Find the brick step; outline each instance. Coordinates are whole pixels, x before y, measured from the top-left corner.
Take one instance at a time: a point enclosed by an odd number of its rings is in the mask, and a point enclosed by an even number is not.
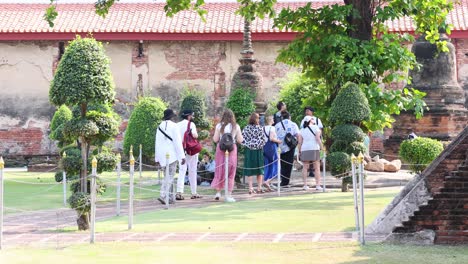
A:
[[[468,244],[468,237],[462,236],[436,236],[434,243],[437,244]]]
[[[444,187],[449,188],[468,188],[468,182],[451,181],[446,181],[445,180]]]
[[[444,187],[446,188],[441,188],[435,193],[468,193],[468,187],[464,188],[450,188]]]
[[[468,165],[460,165],[462,166],[458,166],[458,170],[461,171],[468,171]]]
[[[442,192],[438,193],[435,193],[433,196],[433,200],[436,201],[440,199],[445,199],[443,198],[449,199],[466,200],[468,203],[468,192]]]
[[[416,222],[408,221],[403,223],[402,226],[397,227],[393,230],[406,230],[406,232],[415,232],[420,231],[426,229],[437,231],[456,230],[461,231],[467,230],[468,226],[468,225],[460,224],[451,224],[449,223],[444,225],[440,223],[442,221],[432,221],[427,220],[423,221],[414,221]],[[398,231],[393,231],[396,232]]]
[[[445,230],[443,231],[436,231],[436,236],[463,236],[468,237],[468,230],[462,230],[464,231],[456,230]]]
[[[460,182],[467,183],[468,181],[468,177],[454,176],[445,176],[445,181],[448,182],[446,181],[453,182]]]
[[[462,207],[453,209],[437,208],[438,209],[430,208],[420,208],[420,210],[414,212],[414,215],[441,215],[464,216],[468,218],[468,208],[463,208],[463,205]]]
[[[468,177],[468,171],[463,171],[457,170],[459,171],[452,171],[449,176],[457,176],[464,177]]]
[[[433,215],[415,215],[410,218],[411,221],[422,221],[426,220],[435,221],[450,221],[451,223],[468,224],[468,217],[465,215],[437,215],[431,214]]]

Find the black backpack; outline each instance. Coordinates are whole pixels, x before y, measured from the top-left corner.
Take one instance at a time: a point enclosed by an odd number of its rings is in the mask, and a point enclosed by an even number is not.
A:
[[[284,141],[289,148],[292,149],[296,147],[298,143],[298,141],[296,137],[291,134],[292,133],[287,132],[287,134],[285,136]],[[284,130],[286,131],[285,127],[282,121],[280,122]]]
[[[231,133],[224,133],[221,138],[219,142],[219,144],[220,150],[225,151],[231,152],[234,148],[234,138]]]

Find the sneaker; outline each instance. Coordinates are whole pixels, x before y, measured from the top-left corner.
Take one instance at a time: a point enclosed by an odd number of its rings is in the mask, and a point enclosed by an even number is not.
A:
[[[220,193],[216,193],[214,200],[218,201],[220,198],[221,194]]]
[[[310,189],[308,185],[304,185],[303,188],[303,190],[307,190],[306,191]]]
[[[227,197],[225,201],[225,202],[229,203],[233,203],[237,201],[232,197]]]
[[[323,191],[323,188],[321,186],[317,185],[315,189],[319,191]]]

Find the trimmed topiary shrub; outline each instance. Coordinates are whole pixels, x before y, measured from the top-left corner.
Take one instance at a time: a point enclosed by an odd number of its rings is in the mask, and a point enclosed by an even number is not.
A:
[[[365,154],[366,152],[366,146],[361,142],[357,142],[357,141],[349,144],[345,150],[346,153],[350,155],[353,154],[358,157],[359,153]]]
[[[63,178],[63,172],[61,171],[55,173],[55,178],[56,182],[62,182]],[[76,181],[79,177],[79,175],[71,175],[71,176],[67,174],[67,182],[74,181]]]
[[[335,140],[331,146],[330,148],[330,152],[346,152],[346,150],[349,144],[345,141],[339,140]]]
[[[332,132],[331,136],[334,141],[340,140],[349,143],[357,141],[361,142],[364,140],[365,134],[362,129],[354,125],[348,124],[343,124],[335,127],[332,131]]]
[[[72,119],[72,113],[70,109],[65,105],[61,105],[54,114],[50,124],[50,130],[51,132],[49,136],[50,139],[59,141],[57,143],[58,147],[62,147],[72,142],[72,140],[66,137],[63,133],[63,129],[64,125]]]
[[[201,91],[196,90],[192,89],[185,89],[182,93],[182,99],[180,109],[183,110],[190,110],[194,111],[194,118],[193,122],[196,124],[197,128],[200,132],[205,130],[209,130],[211,127],[210,121],[206,118],[206,114],[207,108],[205,102],[206,101],[205,94]],[[204,133],[201,134],[199,133],[199,139],[201,140],[206,139],[208,135]]]
[[[254,102],[255,96],[249,89],[239,88],[232,91],[230,95],[226,104],[226,107],[232,110],[235,115],[236,120],[242,130],[248,123],[248,118],[256,109]]]
[[[68,175],[72,176],[76,175],[80,175],[80,171],[82,167],[81,152],[76,146],[70,146],[72,147],[68,147],[63,151],[66,153],[66,157],[61,159],[60,164],[61,169],[65,171],[68,177]]]
[[[334,153],[330,153],[327,157],[327,165],[330,169],[333,176],[338,175],[339,179],[340,178],[347,175],[343,174],[351,170],[351,160],[350,156],[346,153],[342,152],[332,152]]]
[[[89,228],[89,223],[88,218],[91,208],[91,202],[90,195],[86,193],[82,192],[75,192],[69,197],[68,202],[69,204],[72,209],[76,210],[78,217],[77,222],[79,230],[88,230]]]
[[[150,158],[154,157],[155,135],[157,127],[161,122],[162,120],[164,110],[167,108],[167,104],[159,98],[155,97],[143,97],[137,103],[130,117],[124,138],[123,148],[125,153],[128,153],[132,144],[134,146],[134,150],[138,150],[140,143],[142,146],[142,155],[146,158]]]
[[[99,177],[97,177],[96,180],[96,194],[98,195],[103,194],[106,190],[107,187]],[[76,193],[80,192],[80,183],[79,181],[75,181],[71,184],[70,185],[70,190],[73,192],[71,193]],[[89,189],[90,191],[90,187],[91,181],[88,177],[87,182],[88,192],[86,193],[90,194]]]
[[[403,161],[409,163],[410,170],[415,173],[420,173],[440,154],[443,150],[443,144],[436,140],[429,138],[422,137],[418,137],[414,139],[408,139],[403,141],[400,146],[399,154]]]
[[[329,121],[332,123],[337,125],[342,124],[355,124],[359,125],[362,121],[370,119],[370,110],[369,106],[368,101],[364,94],[358,86],[357,84],[351,83],[349,82],[342,87],[339,92],[337,96],[333,102],[330,110]]]

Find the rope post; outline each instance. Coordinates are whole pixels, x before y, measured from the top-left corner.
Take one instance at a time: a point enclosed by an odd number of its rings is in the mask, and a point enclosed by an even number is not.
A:
[[[356,172],[357,158],[356,158],[353,153],[351,156],[352,170],[352,177],[353,193],[355,217],[356,232],[359,232],[360,230],[359,225],[360,227],[359,217],[358,200]]]
[[[142,144],[140,144],[139,147],[139,177],[141,181],[142,175],[142,163],[143,165],[142,156]]]
[[[91,188],[91,229],[91,234],[90,243],[94,243],[95,241],[95,229],[96,209],[96,189],[97,165],[97,161],[96,157],[93,157],[92,163],[92,167]]]
[[[360,152],[357,158],[358,160],[359,167],[359,171],[360,199],[361,214],[360,221],[361,219],[360,230],[361,245],[365,245],[364,222],[364,188],[363,169],[363,163],[364,157],[361,152]]]
[[[226,149],[225,154],[225,201],[227,201],[228,195],[228,176],[229,172],[228,167],[229,157],[229,153]]]
[[[164,183],[168,183],[169,185],[169,182],[165,182],[169,179],[169,164],[170,154],[168,153],[166,153],[166,165],[165,170]],[[164,190],[165,192],[165,199],[166,209],[169,209],[169,204],[170,186],[166,189],[168,190]],[[167,187],[166,185],[165,187]],[[172,185],[172,182],[171,183]]]
[[[63,193],[63,202],[65,208],[67,205],[67,180],[66,173],[64,170],[62,173],[62,177]],[[67,156],[65,150],[63,154],[63,158],[64,160]]]
[[[277,192],[278,196],[280,196],[280,192],[281,174],[281,160],[280,158],[281,150],[278,146],[277,151]]]
[[[3,235],[3,218],[4,206],[3,193],[4,181],[3,176],[4,166],[4,162],[3,157],[0,156],[0,250],[2,249]]]
[[[128,215],[128,230],[131,230],[133,225],[133,211],[134,187],[134,170],[135,160],[133,154],[133,146],[131,146],[130,149],[129,155],[130,159],[129,162],[130,166],[129,177],[129,196]]]
[[[117,168],[116,166],[117,173],[117,177],[116,196],[116,215],[119,216],[120,216],[121,204],[121,156],[119,152],[117,155]]]
[[[323,187],[323,192],[326,192],[326,151],[324,148],[323,155],[323,175],[322,179]]]

